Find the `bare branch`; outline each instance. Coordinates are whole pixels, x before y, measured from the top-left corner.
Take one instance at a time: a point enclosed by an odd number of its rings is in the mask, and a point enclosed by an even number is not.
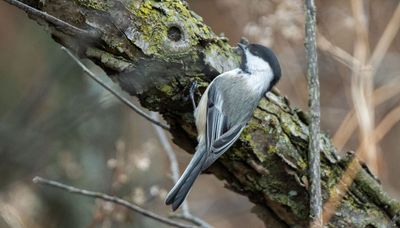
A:
[[[352,136],[358,125],[356,117],[354,108],[349,111],[337,130],[334,135],[332,141],[338,151],[342,150],[344,146]],[[396,82],[391,82],[386,85],[384,85],[374,90],[373,97],[373,103],[374,107],[378,106],[383,103],[400,93],[400,83]]]
[[[364,9],[364,1],[360,0],[352,0],[351,3],[352,10],[356,24],[355,23],[356,39],[354,45],[354,56],[363,66],[366,62],[368,57],[369,51],[369,44],[368,27],[368,23],[367,16]]]
[[[383,58],[396,35],[400,27],[400,2],[386,27],[384,32],[380,38],[373,52],[369,61],[369,64],[372,65],[375,70],[377,69],[383,59]]]
[[[309,96],[309,105],[311,121],[309,128],[310,135],[309,136],[309,174],[311,181],[309,192],[310,192],[310,227],[322,227],[323,222],[322,219],[322,201],[321,188],[320,165],[320,96],[319,87],[317,54],[316,31],[316,9],[314,0],[306,0],[305,5],[306,9],[305,42],[308,65],[307,63],[307,72]]]
[[[167,218],[163,217],[152,212],[144,209],[138,206],[120,198],[113,196],[108,195],[103,193],[90,191],[88,190],[78,188],[68,185],[59,182],[46,179],[39,177],[34,177],[32,181],[36,184],[39,184],[53,187],[68,191],[72,193],[86,196],[100,199],[114,203],[125,207],[131,210],[139,213],[145,216],[153,219],[165,224],[176,227],[185,228],[190,228],[194,226],[192,226],[180,223]]]
[[[212,228],[212,226],[207,223],[203,220],[190,214],[186,215],[182,214],[176,214],[169,216],[172,218],[176,218],[191,222],[197,225],[198,225],[203,228]]]
[[[371,75],[366,75],[363,77],[372,77],[382,60],[390,45],[398,31],[400,23],[400,3],[398,5],[376,46],[367,64],[371,67]],[[340,151],[350,138],[357,126],[355,112],[357,108],[357,107],[349,112],[344,119],[333,137],[333,142]],[[359,71],[362,67],[359,60],[337,47],[333,45],[321,35],[319,35],[319,40],[318,44],[322,50],[326,51],[332,54],[347,66],[351,62],[353,62],[353,77],[360,73],[354,71]],[[353,13],[357,20],[357,35],[363,38],[358,38],[358,43],[363,43],[364,49],[365,49],[369,46],[365,43],[368,38],[364,38],[368,35],[365,30],[367,29],[365,17],[363,14],[363,9],[361,1],[352,1]],[[374,107],[382,103],[398,93],[397,89],[388,89],[394,85],[390,84],[374,90],[374,96],[373,105]],[[356,102],[360,99],[353,99],[356,105],[363,102]],[[355,55],[359,55],[360,51],[355,50]],[[356,49],[360,49],[360,45],[356,45]],[[360,59],[366,60],[366,55]],[[356,87],[354,84],[351,89]],[[364,88],[359,88],[360,90]]]
[[[352,74],[351,93],[356,115],[360,128],[360,140],[362,144],[359,156],[371,169],[375,174],[378,172],[377,163],[376,145],[373,140],[374,124],[375,126],[374,120],[375,116],[372,99],[373,89],[373,76],[374,70],[367,62],[370,50],[369,45],[368,20],[364,5],[369,3],[361,0],[352,0],[351,2],[352,10],[356,24],[355,28],[356,34],[354,46],[354,57],[360,61],[361,66],[354,66]]]
[[[390,130],[391,129],[400,121],[400,106],[397,107],[389,112],[377,126],[374,133],[375,137],[375,142],[378,143]]]
[[[170,169],[172,177],[172,179],[175,183],[178,181],[180,173],[179,168],[179,167],[175,152],[173,150],[171,144],[170,144],[166,135],[164,131],[160,131],[161,129],[156,126],[153,126],[156,131],[156,133],[165,152],[166,153],[170,163]],[[157,113],[153,112],[151,112],[150,117],[155,120],[159,122],[159,118]]]
[[[318,34],[318,38],[317,43],[319,48],[323,51],[330,53],[333,57],[346,66],[351,69],[356,65],[360,65],[359,61],[350,54],[344,50],[337,46],[331,43],[326,37],[319,33]]]
[[[170,169],[173,182],[176,183],[179,179],[180,174],[178,162],[176,156],[176,154],[173,150],[171,144],[170,144],[164,131],[163,131],[159,128],[157,126],[153,126],[156,131],[156,133],[163,148],[169,160],[170,165]],[[188,215],[190,214],[187,202],[185,199],[182,205],[182,211],[184,215]],[[152,111],[151,116],[154,120],[158,120],[158,116],[157,113],[153,112]]]
[[[15,0],[3,0],[5,1],[11,5],[13,5],[23,10],[29,14],[29,15],[33,15],[42,19],[54,25],[55,26],[61,27],[64,31],[73,35],[77,34],[86,37],[96,38],[99,35],[94,32],[88,31],[77,27],[46,13],[46,12],[41,11],[34,8],[19,1]]]
[[[74,55],[73,55],[71,51],[64,47],[62,47],[62,51],[63,50],[77,63],[88,76],[108,91],[112,94],[118,99],[126,105],[135,112],[149,121],[154,124],[166,130],[169,130],[169,127],[163,124],[156,120],[155,120],[145,112],[136,106],[126,98],[121,95],[116,91],[114,90],[103,81],[99,78],[91,71]]]
[[[171,145],[166,135],[165,131],[164,131],[160,128],[157,126],[153,125],[153,126],[156,131],[158,137],[163,148],[166,153],[170,163],[170,169],[173,181],[175,184],[179,179],[180,172],[179,170],[179,166],[177,161],[176,154]],[[205,228],[209,228],[213,227],[203,220],[194,216],[190,213],[189,207],[187,201],[187,199],[185,199],[182,205],[182,214],[180,215],[173,215],[170,217],[174,217],[186,220]],[[155,120],[159,121],[159,117],[157,113],[153,112],[152,111],[151,116]]]

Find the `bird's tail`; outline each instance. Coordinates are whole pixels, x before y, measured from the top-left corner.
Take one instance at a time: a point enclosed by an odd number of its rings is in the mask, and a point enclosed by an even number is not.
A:
[[[168,194],[166,198],[166,205],[172,205],[172,209],[175,211],[182,203],[186,197],[190,190],[193,184],[196,179],[200,174],[202,170],[202,166],[205,160],[206,154],[205,148],[199,144],[196,152],[193,157],[188,166],[178,181]]]

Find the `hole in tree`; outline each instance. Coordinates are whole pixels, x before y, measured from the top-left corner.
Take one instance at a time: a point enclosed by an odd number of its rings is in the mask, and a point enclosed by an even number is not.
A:
[[[182,39],[182,32],[179,28],[175,26],[171,26],[168,30],[168,38],[173,41],[176,42],[177,42]]]
[[[367,228],[375,228],[377,227],[371,224],[368,224],[364,227]]]

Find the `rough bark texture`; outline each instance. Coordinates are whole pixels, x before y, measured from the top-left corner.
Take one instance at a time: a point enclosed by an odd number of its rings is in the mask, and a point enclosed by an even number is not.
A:
[[[95,0],[24,0],[23,2],[46,12],[80,28],[90,31],[99,36],[88,36],[66,32],[63,28],[52,25],[39,18],[31,17],[48,29],[56,41],[78,53],[82,57],[87,57],[104,69],[114,81],[118,82],[124,90],[139,98],[144,107],[160,112],[169,124],[175,143],[191,153],[194,149],[196,133],[193,120],[191,103],[184,97],[192,80],[199,81],[201,91],[213,77],[238,65],[239,57],[225,39],[215,35],[199,16],[192,12],[184,2],[176,0],[123,0],[119,1]],[[223,156],[209,171],[219,178],[226,180],[228,188],[246,196],[255,204],[254,212],[270,227],[306,226],[308,221],[308,183],[307,170],[308,128],[307,117],[304,113],[289,106],[287,99],[275,93],[269,93],[261,102],[240,139],[230,151]],[[382,190],[379,184],[365,168],[360,168],[356,177],[329,222],[328,227],[385,227],[400,210],[400,204],[389,197]],[[342,194],[335,191],[335,186],[349,163],[354,157],[351,153],[346,157],[341,159],[336,155],[334,147],[327,136],[321,136],[321,171],[323,196],[324,202],[332,194]]]
[[[307,76],[308,86],[309,108],[310,123],[309,124],[309,146],[308,157],[310,186],[309,184],[310,206],[310,228],[317,228],[322,227],[323,224],[321,182],[320,155],[320,89],[318,73],[317,43],[316,40],[316,9],[314,0],[306,0],[304,4],[305,12],[305,44],[307,59]]]

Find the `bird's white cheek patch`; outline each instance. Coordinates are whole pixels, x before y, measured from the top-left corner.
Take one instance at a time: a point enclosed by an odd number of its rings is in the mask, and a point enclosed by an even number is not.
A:
[[[266,61],[259,57],[252,54],[248,51],[246,51],[246,57],[247,61],[246,63],[248,68],[250,72],[265,71],[272,71],[270,65]]]
[[[259,93],[263,92],[266,88],[268,88],[270,83],[271,83],[273,76],[273,74],[271,70],[266,70],[268,71],[261,71],[255,72],[250,76],[248,80],[246,80],[246,83],[249,89],[252,91]]]

